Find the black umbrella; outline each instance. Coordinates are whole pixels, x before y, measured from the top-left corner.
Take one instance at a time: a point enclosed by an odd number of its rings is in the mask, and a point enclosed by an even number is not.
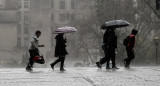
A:
[[[118,28],[123,27],[129,26],[131,24],[124,20],[111,20],[113,21],[109,21],[105,23],[101,26],[101,29],[106,29],[112,27]]]

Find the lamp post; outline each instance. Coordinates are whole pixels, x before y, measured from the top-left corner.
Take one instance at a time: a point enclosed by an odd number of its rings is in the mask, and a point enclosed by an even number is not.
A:
[[[156,64],[158,64],[158,47],[159,39],[157,35],[154,39],[154,40],[156,47]]]

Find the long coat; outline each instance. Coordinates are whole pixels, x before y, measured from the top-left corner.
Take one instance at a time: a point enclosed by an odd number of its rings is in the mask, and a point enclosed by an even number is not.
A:
[[[117,48],[117,37],[113,29],[110,29],[108,33],[110,33],[108,35],[108,39],[107,46],[109,46],[111,48]]]
[[[55,52],[55,57],[64,56],[68,54],[67,50],[66,49],[66,44],[65,46],[66,40],[62,37],[64,36],[59,34],[55,37],[56,41]]]

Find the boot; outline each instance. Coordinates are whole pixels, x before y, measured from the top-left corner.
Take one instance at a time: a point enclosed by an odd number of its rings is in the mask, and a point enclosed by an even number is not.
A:
[[[61,70],[62,72],[67,70],[63,69],[65,68],[60,68],[60,72]]]
[[[111,69],[109,65],[109,62],[107,60],[106,66],[106,70]]]
[[[120,69],[118,67],[114,66],[113,65],[112,69]]]
[[[123,58],[122,62],[123,60],[124,66],[125,68],[129,68],[129,64],[127,64],[127,63]]]
[[[29,64],[26,68],[27,71],[32,71],[32,69],[30,65]]]
[[[61,58],[60,71],[64,72],[62,71],[66,71],[64,68],[64,63],[65,57],[61,57]]]
[[[109,66],[106,66],[106,70],[111,69]]]
[[[51,67],[54,71],[54,64],[52,64],[54,63],[50,64]]]
[[[96,62],[97,67],[101,69],[102,67],[103,66],[99,63],[101,62]]]

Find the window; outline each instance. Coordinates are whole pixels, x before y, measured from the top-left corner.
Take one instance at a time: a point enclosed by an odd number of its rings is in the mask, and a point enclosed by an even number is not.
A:
[[[28,34],[29,32],[29,28],[28,27],[24,27],[24,34]]]
[[[5,4],[4,0],[0,0],[0,8],[4,8]]]
[[[65,21],[65,13],[60,13],[59,18],[59,20],[62,21],[60,22]]]
[[[71,0],[71,9],[75,9],[75,1],[73,0]]]
[[[74,21],[75,19],[75,14],[73,12],[71,15],[71,21]]]
[[[66,20],[69,21],[70,19],[70,13],[66,13]]]
[[[4,5],[4,0],[0,0],[0,5]]]
[[[51,0],[51,8],[54,8],[54,0]]]
[[[17,13],[17,20],[20,21],[21,21],[21,12],[19,10]]]
[[[24,8],[29,8],[29,6],[28,1],[25,1],[24,4]]]
[[[17,26],[17,35],[20,35],[21,33],[21,25],[19,23]]]
[[[18,5],[17,6],[19,10],[21,7],[21,0],[18,0],[18,4],[17,2]]]
[[[54,21],[54,14],[52,12],[51,17],[51,23],[55,22]]]
[[[17,47],[21,47],[21,38],[19,36],[17,39]]]
[[[65,2],[66,1],[62,0],[60,2],[60,9],[65,9]]]
[[[24,47],[28,47],[29,43],[28,45],[28,37],[24,37]]]
[[[28,26],[29,24],[29,13],[30,12],[26,11],[24,13],[24,26]]]

